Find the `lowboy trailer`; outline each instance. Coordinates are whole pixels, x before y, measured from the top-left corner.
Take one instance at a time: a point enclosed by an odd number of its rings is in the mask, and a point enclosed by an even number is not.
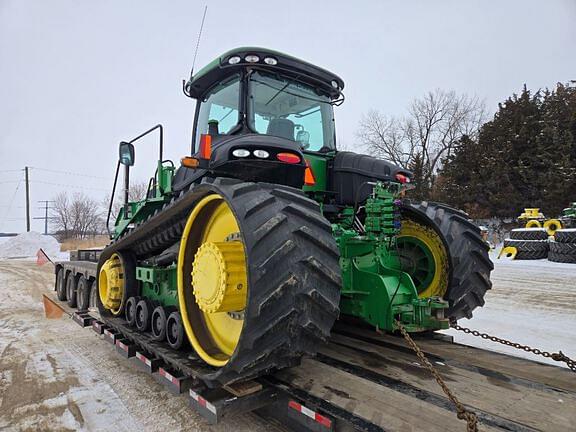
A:
[[[315,357],[305,358],[300,366],[282,370],[250,380],[218,388],[211,388],[199,379],[205,372],[205,366],[190,349],[177,351],[128,325],[124,318],[100,316],[95,308],[97,251],[80,251],[72,254],[73,261],[56,262],[56,275],[70,281],[73,293],[83,288],[90,301],[88,310],[79,310],[61,301],[60,305],[83,327],[90,327],[103,340],[113,344],[115,350],[138,368],[165,385],[172,394],[188,396],[190,406],[209,423],[233,422],[233,416],[246,412],[254,412],[279,430],[312,431],[460,431],[465,429],[465,423],[457,419],[455,408],[401,337],[379,333],[368,328],[341,322],[334,327],[328,343],[320,349]],[[478,416],[480,430],[531,431],[573,431],[576,424],[576,380],[573,372],[567,369],[455,343],[447,335],[432,333],[413,338],[463,404]]]

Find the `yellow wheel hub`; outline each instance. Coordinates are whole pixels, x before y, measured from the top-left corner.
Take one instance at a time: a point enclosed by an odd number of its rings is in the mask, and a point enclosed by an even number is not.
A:
[[[562,229],[562,223],[557,219],[550,219],[546,221],[545,220],[544,226],[549,236],[553,236],[556,231],[560,229]]]
[[[122,303],[124,291],[124,269],[119,255],[115,253],[104,263],[100,270],[98,281],[99,295],[101,301],[105,309],[109,310],[114,315],[119,315],[123,307]]]
[[[196,204],[189,216],[181,240],[178,261],[178,296],[183,325],[189,340],[198,355],[209,365],[220,367],[226,365],[238,345],[244,324],[244,309],[247,303],[248,289],[245,251],[243,244],[239,237],[239,226],[235,216],[226,201],[216,193],[205,197]]]
[[[242,244],[237,241],[232,242],[208,242],[201,245],[194,259],[192,275],[192,284],[194,296],[201,311],[210,313],[236,311],[244,309],[246,302],[246,271],[245,258]]]
[[[541,228],[541,223],[537,220],[534,219],[527,221],[526,225],[525,223],[525,228]]]
[[[402,225],[398,238],[399,245],[403,246],[399,250],[402,260],[406,266],[404,270],[410,274],[417,288],[419,297],[426,298],[434,296],[443,297],[447,291],[449,274],[449,266],[448,255],[442,240],[435,230],[412,220],[408,219],[402,221]]]

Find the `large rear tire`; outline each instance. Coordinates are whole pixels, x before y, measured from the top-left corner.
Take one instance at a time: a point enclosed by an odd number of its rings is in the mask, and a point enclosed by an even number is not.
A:
[[[226,179],[217,179],[210,183],[205,183],[197,187],[204,197],[191,212],[182,237],[178,262],[178,285],[180,310],[188,339],[205,362],[211,366],[212,372],[201,378],[213,386],[258,376],[273,370],[296,365],[304,354],[314,354],[327,338],[339,311],[338,307],[341,282],[338,251],[329,222],[321,215],[318,203],[307,198],[300,190],[276,185],[247,183]],[[220,299],[217,307],[212,302],[211,291],[196,294],[193,287],[192,263],[197,259],[218,269],[217,263],[231,259],[224,257],[213,260],[207,257],[219,254],[214,247],[227,249],[226,242],[241,242],[248,287],[243,310],[228,312]],[[228,325],[240,334],[226,344],[219,343],[219,339]],[[240,304],[234,294],[231,298],[225,297],[224,302]],[[231,263],[236,262],[241,250],[235,246],[235,255]],[[222,315],[222,321],[214,315],[229,314],[231,318]],[[228,288],[220,294],[228,296]],[[240,322],[234,326],[231,319]],[[216,246],[206,246],[209,242]]]
[[[484,297],[487,291],[491,288],[490,273],[493,269],[493,264],[488,256],[489,246],[482,238],[479,228],[471,222],[465,213],[442,204],[430,202],[422,202],[418,203],[406,201],[402,207],[403,220],[407,219],[412,222],[426,228],[433,229],[444,244],[448,267],[447,271],[441,266],[435,266],[436,271],[442,271],[442,278],[447,278],[444,290],[440,283],[431,295],[441,295],[449,302],[448,317],[452,320],[457,320],[461,318],[471,318],[473,310],[484,305]],[[431,277],[431,281],[437,280]]]

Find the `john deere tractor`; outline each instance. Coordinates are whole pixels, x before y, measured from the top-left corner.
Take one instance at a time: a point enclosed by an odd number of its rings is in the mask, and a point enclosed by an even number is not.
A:
[[[411,173],[389,162],[361,154],[336,150],[333,107],[342,103],[344,83],[336,74],[285,54],[261,48],[238,48],[223,54],[184,82],[184,93],[197,101],[191,151],[178,165],[164,158],[161,125],[120,146],[115,185],[121,165],[125,170],[125,201],[111,233],[112,243],[103,251],[98,266],[98,305],[102,317],[124,320],[171,350],[188,350],[206,366],[200,377],[212,387],[297,364],[303,355],[314,354],[339,317],[359,320],[383,331],[396,332],[401,325],[412,333],[448,328],[449,321],[472,316],[473,309],[483,305],[492,265],[478,228],[461,211],[433,202],[411,202],[406,198],[411,188]],[[128,202],[129,174],[135,159],[135,141],[153,131],[160,131],[160,148],[156,172],[151,179],[145,200]]]

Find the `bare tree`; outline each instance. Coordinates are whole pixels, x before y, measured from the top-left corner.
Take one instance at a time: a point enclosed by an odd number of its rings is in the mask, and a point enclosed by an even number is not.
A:
[[[477,98],[464,95],[458,95],[453,91],[445,91],[438,89],[412,101],[406,116],[398,118],[388,117],[377,111],[370,111],[361,119],[357,135],[373,155],[387,159],[405,168],[413,170],[415,175],[415,182],[423,195],[427,195],[434,185],[435,177],[444,160],[451,155],[455,144],[462,136],[466,135],[474,139],[486,117],[484,103]]]
[[[103,225],[102,214],[96,201],[82,193],[76,193],[70,197],[67,192],[62,192],[55,197],[52,212],[52,223],[57,232],[59,232],[62,239],[77,238],[84,238],[102,233],[103,229]]]
[[[133,202],[142,200],[145,198],[148,191],[148,182],[144,181],[135,182],[130,185],[129,194],[129,201]],[[111,217],[111,221],[113,221],[117,218],[122,207],[124,203],[124,194],[123,190],[119,190],[116,195],[114,202],[112,206]],[[110,203],[110,194],[102,201],[102,206],[107,214]]]

